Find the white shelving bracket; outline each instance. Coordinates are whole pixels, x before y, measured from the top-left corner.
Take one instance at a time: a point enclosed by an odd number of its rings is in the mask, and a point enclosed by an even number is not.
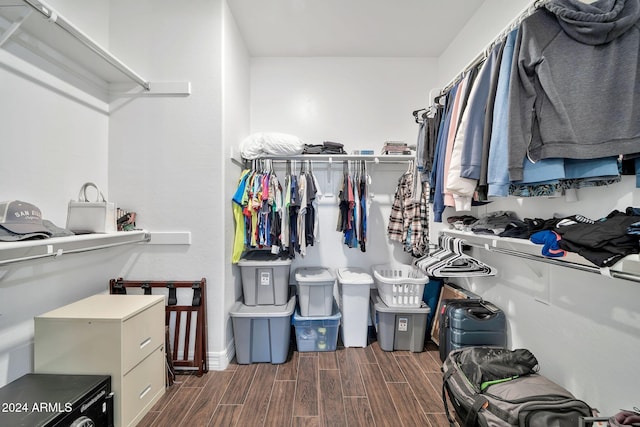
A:
[[[93,94],[97,90],[101,99],[107,97],[173,96],[177,97],[188,96],[191,92],[191,83],[182,81],[152,82],[143,77],[90,37],[42,0],[0,0],[0,46],[25,58],[39,58],[34,64],[50,73],[64,73],[67,79],[82,90]]]
[[[185,97],[191,95],[191,83],[188,81],[171,81],[167,82],[148,82],[148,89],[138,86],[133,86],[129,84],[117,83],[110,84],[109,89],[109,94],[112,99],[119,98],[152,97],[156,96],[160,97],[164,96],[165,97],[173,96],[178,97]]]
[[[2,47],[20,27],[22,24],[29,16],[33,11],[28,9],[25,14],[20,16],[14,20],[10,26],[0,37],[0,47]]]

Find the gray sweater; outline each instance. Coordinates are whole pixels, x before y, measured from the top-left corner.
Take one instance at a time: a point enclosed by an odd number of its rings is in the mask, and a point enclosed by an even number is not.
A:
[[[509,178],[513,181],[522,179],[523,162],[555,157],[581,159],[588,159],[640,152],[640,0],[599,0],[592,4],[586,4],[576,0],[550,0],[544,6],[522,22],[516,43],[509,94]]]

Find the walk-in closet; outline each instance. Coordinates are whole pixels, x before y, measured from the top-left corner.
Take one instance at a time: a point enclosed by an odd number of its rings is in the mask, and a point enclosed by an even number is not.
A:
[[[605,426],[611,416],[640,417],[637,360],[640,349],[640,194],[639,127],[640,0],[103,0],[0,0],[0,293],[0,425],[56,419],[117,426],[465,426],[452,385],[453,354],[473,348],[519,355],[529,366],[508,379],[543,378],[571,395],[570,419],[581,425]],[[461,302],[482,327],[454,342],[449,315]],[[99,221],[72,226],[71,215]],[[477,400],[475,414],[491,412]]]

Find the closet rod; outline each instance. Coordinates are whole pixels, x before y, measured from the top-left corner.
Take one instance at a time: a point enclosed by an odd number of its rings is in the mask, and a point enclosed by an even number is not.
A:
[[[443,87],[441,94],[448,92],[457,82],[461,80],[465,73],[481,63],[487,58],[495,45],[506,38],[509,33],[514,29],[518,27],[523,20],[532,14],[544,4],[547,0],[534,0],[495,37],[488,45],[457,74],[454,77],[447,85]],[[434,102],[431,98],[428,102]]]
[[[486,245],[464,241],[464,244],[469,246],[487,250],[491,252],[500,253],[517,257],[541,262],[563,267],[575,269],[588,272],[636,282],[640,282],[640,275],[612,270],[604,270],[596,266],[585,265],[573,262],[560,260],[560,259],[546,257],[541,255],[530,254],[508,249],[491,247]]]
[[[147,91],[150,91],[150,83],[143,78],[97,44],[82,32],[56,13],[53,9],[43,2],[38,0],[22,0],[28,5],[48,19],[48,21],[52,22],[90,49],[104,60],[141,86]]]

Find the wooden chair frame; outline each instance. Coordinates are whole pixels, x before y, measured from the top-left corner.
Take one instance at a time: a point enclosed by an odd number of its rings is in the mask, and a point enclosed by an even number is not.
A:
[[[206,279],[202,278],[198,281],[150,281],[128,280],[119,278],[110,280],[109,289],[111,294],[126,294],[126,288],[142,288],[145,294],[152,294],[152,288],[163,288],[169,290],[165,314],[165,325],[174,330],[174,336],[171,350],[173,366],[177,368],[197,368],[197,377],[208,371],[207,358],[207,332],[206,309]],[[176,289],[189,288],[193,289],[192,305],[177,305]],[[196,317],[194,350],[192,358],[188,357],[191,343],[192,318],[195,312]],[[181,331],[183,317],[186,321],[183,335]],[[178,351],[182,343],[182,352]]]

